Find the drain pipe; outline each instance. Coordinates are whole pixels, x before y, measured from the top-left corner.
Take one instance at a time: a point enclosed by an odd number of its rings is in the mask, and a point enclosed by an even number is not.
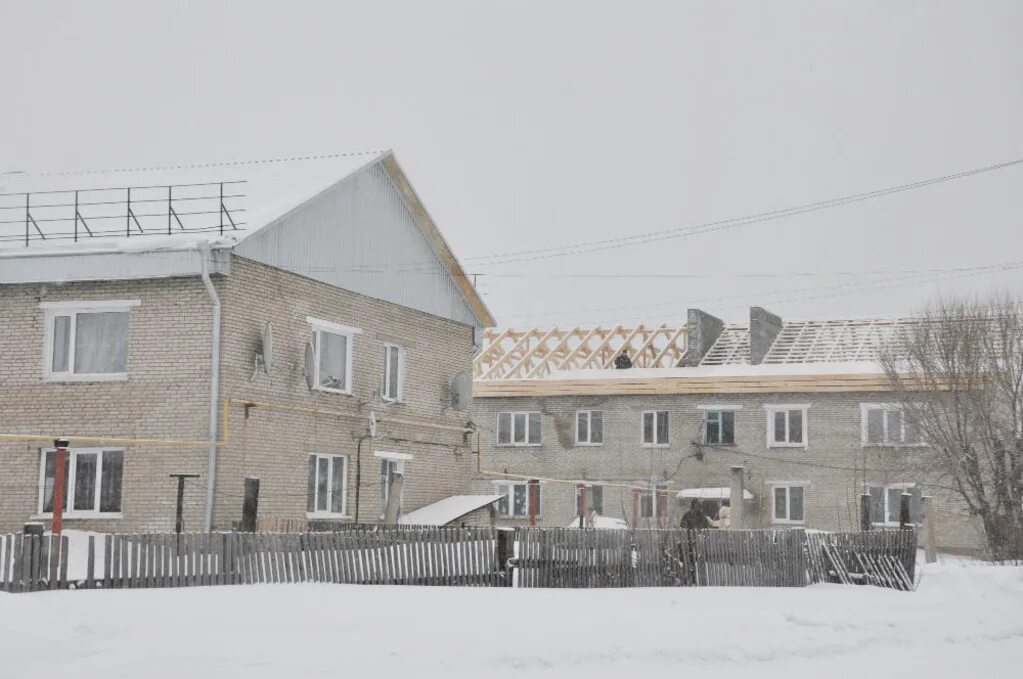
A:
[[[221,302],[209,275],[209,264],[211,253],[209,243],[201,243],[199,247],[201,262],[201,277],[212,303],[212,339],[209,432],[210,445],[208,452],[206,500],[204,518],[204,532],[212,532],[218,448],[214,443],[218,439],[217,422],[219,394],[221,347]]]

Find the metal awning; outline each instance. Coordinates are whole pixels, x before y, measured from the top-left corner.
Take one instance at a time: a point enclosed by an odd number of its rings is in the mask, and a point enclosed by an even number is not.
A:
[[[704,488],[689,488],[681,490],[676,496],[681,499],[712,499],[719,500],[730,499],[731,495],[731,491],[730,487],[706,487]],[[755,497],[750,491],[743,489],[743,501],[752,501]]]

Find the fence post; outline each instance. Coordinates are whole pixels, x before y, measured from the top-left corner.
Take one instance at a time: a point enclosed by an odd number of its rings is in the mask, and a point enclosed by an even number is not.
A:
[[[862,531],[869,531],[872,525],[870,513],[871,505],[871,497],[868,492],[860,495],[860,527]]]
[[[739,530],[744,528],[744,503],[743,499],[744,493],[744,466],[731,466],[731,473],[730,496],[730,505],[729,514],[732,529]]]
[[[933,510],[934,508],[932,496],[922,496],[921,500],[923,521],[922,531],[925,551],[925,559],[927,563],[932,563],[936,562],[936,549],[934,531],[934,523]]]

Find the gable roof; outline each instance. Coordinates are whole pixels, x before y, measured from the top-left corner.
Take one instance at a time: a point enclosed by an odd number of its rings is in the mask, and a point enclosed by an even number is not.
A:
[[[111,258],[124,253],[163,253],[195,249],[203,242],[216,249],[235,248],[369,167],[380,166],[388,174],[424,238],[481,327],[495,322],[390,150],[260,161],[65,173],[0,173],[0,258],[22,259],[49,256],[104,255],[101,270],[109,270]],[[139,267],[139,278],[148,271],[173,276],[180,260],[180,275],[195,275],[193,261],[179,258],[169,265],[164,257],[159,266]],[[1,282],[36,282],[44,266],[23,262],[20,271],[33,271],[32,277],[20,281],[17,266],[11,265]],[[60,270],[66,273],[77,268],[63,259]],[[103,278],[98,272],[80,280]],[[222,273],[228,268],[222,265],[212,271]]]

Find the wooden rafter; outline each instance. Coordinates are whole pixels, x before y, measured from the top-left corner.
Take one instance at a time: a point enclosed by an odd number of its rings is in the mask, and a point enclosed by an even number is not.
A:
[[[628,348],[634,367],[675,367],[685,350],[685,332],[683,327],[669,327],[666,323],[653,328],[641,325],[630,327],[619,325],[612,328],[553,328],[548,330],[533,328],[525,331],[510,329],[488,329],[484,334],[484,345],[474,362],[474,371],[478,380],[542,378],[560,371],[610,368],[623,348]]]

